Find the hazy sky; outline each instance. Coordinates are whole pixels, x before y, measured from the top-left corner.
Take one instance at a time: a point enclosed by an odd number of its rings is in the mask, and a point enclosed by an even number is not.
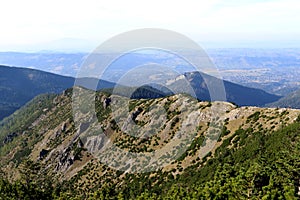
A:
[[[82,48],[79,50],[91,50],[107,39],[114,35],[137,28],[164,28],[179,32],[198,42],[205,47],[300,47],[300,0],[204,0],[186,0],[182,1],[170,0],[153,0],[149,1],[137,0],[88,0],[82,1],[70,0],[2,0],[0,16],[1,33],[0,42],[0,51],[17,50],[25,50],[29,51],[55,49]]]

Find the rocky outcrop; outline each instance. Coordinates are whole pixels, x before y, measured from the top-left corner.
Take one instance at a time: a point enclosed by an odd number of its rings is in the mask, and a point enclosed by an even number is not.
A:
[[[74,163],[76,160],[80,158],[80,155],[84,145],[80,138],[77,139],[77,140],[67,147],[62,151],[57,153],[56,163],[57,163],[55,167],[55,171],[65,171],[69,169]]]
[[[140,106],[137,110],[132,113],[132,120],[135,121],[138,115],[142,113],[143,111],[143,110]]]
[[[55,171],[66,171],[74,162],[75,158],[73,154],[72,149],[69,147],[67,148],[60,153],[59,154],[57,158],[57,162],[58,160],[56,167],[55,166]]]

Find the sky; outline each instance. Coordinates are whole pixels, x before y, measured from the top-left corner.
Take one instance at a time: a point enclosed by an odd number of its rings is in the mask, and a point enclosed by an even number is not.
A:
[[[63,50],[91,51],[106,40],[117,34],[139,28],[162,28],[178,32],[185,35],[198,43],[205,48],[300,48],[300,11],[300,0],[187,0],[183,1],[171,0],[153,0],[149,1],[135,0],[63,0],[11,0],[7,1],[1,0],[0,23],[1,28],[0,39],[0,51],[20,51]]]

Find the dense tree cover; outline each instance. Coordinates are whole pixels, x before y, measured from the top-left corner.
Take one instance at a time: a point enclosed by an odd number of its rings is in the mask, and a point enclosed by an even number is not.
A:
[[[74,78],[62,76],[50,73],[32,69],[11,67],[4,66],[0,65],[0,86],[1,84],[0,93],[0,120],[8,116],[14,112],[36,96],[41,94],[50,93],[60,93],[64,90],[73,86],[74,84]]]
[[[150,177],[150,173],[140,174],[127,174],[124,179],[124,182],[120,185],[109,181],[105,184],[94,190],[89,190],[83,193],[76,190],[71,182],[64,182],[54,186],[52,180],[45,175],[37,174],[40,165],[28,161],[24,163],[21,169],[22,178],[14,183],[10,183],[6,180],[0,179],[0,199],[298,199],[298,188],[300,185],[300,123],[298,122],[273,133],[265,132],[255,132],[250,128],[245,130],[241,129],[237,131],[234,135],[224,141],[222,145],[216,150],[214,157],[202,162],[200,161],[189,167],[183,170],[183,174],[177,175],[167,172],[158,171],[154,177]]]

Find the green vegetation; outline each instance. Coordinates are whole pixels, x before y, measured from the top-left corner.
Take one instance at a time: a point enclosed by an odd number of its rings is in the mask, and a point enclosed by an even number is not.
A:
[[[39,116],[43,114],[45,110],[49,110],[54,106],[53,101],[56,95],[40,95],[35,98],[31,101],[24,107],[20,109],[15,113],[9,117],[3,120],[0,125],[1,126],[0,133],[0,156],[5,155],[19,144],[14,140],[18,140],[18,136],[25,134],[30,134],[30,133],[22,131],[27,129],[34,131],[29,128],[32,124]],[[7,135],[12,133],[16,133],[16,137],[12,139],[12,141],[5,145],[2,145]],[[20,152],[19,155],[15,155],[15,159],[19,161],[18,157],[22,156],[27,155],[31,152],[27,147]],[[25,140],[22,143],[24,147],[29,146]]]
[[[18,199],[21,196],[28,199],[37,199],[41,198],[56,199],[72,198],[79,199],[176,199],[298,199],[297,195],[300,177],[300,123],[295,123],[271,134],[267,134],[240,129],[217,149],[216,154],[210,159],[201,165],[200,161],[182,171],[184,172],[175,176],[172,171],[168,172],[157,171],[150,179],[150,173],[138,174],[126,174],[124,181],[121,187],[117,187],[115,182],[107,180],[107,184],[101,186],[101,189],[86,191],[83,193],[73,188],[73,185],[66,182],[58,188],[50,186],[46,188],[42,187],[38,182],[41,177],[37,178],[34,174],[34,170],[39,167],[31,163],[27,163],[25,174],[33,174],[33,180],[27,180],[28,185],[24,179],[10,184],[7,180],[0,179],[0,193],[2,198]],[[191,144],[193,148],[199,145],[203,142],[203,138],[200,137]],[[240,148],[228,148],[235,142],[239,144]],[[49,183],[49,177],[44,176],[43,182]]]
[[[249,112],[240,118],[241,123],[233,129],[232,125],[236,122],[225,117],[225,126],[220,122],[222,118],[217,117],[212,121],[201,122],[192,133],[194,139],[178,159],[173,161],[170,166],[153,172],[130,174],[123,171],[110,168],[97,160],[81,142],[81,136],[73,138],[78,132],[72,119],[71,90],[67,90],[63,95],[47,95],[39,96],[20,110],[12,117],[2,122],[0,129],[1,144],[0,149],[1,162],[0,171],[0,199],[299,199],[298,190],[300,183],[300,119],[299,112],[261,109],[247,117]],[[176,96],[152,100],[131,100],[129,105],[130,113],[120,117],[125,119],[141,108],[140,118],[135,122],[147,131],[149,122],[146,114],[154,104],[164,107],[167,113],[164,134],[154,132],[143,138],[139,138],[123,133],[116,121],[111,114],[111,109],[108,104],[103,104],[106,98],[110,98],[109,94],[99,92],[96,96],[96,111],[99,122],[103,127],[104,131],[117,147],[136,153],[143,152],[152,152],[168,143],[175,136],[182,119],[186,117],[185,111],[176,109]],[[205,148],[208,138],[214,140],[219,139],[216,148],[203,158],[198,156],[201,148]],[[121,167],[125,171],[130,168],[145,166],[151,160],[150,156],[135,165],[131,163]],[[49,149],[49,154],[43,158],[39,159],[41,149]],[[105,156],[115,156],[116,161],[114,166],[119,166],[117,161],[122,155],[109,153]],[[281,124],[272,123],[265,125],[265,120],[275,120]],[[2,145],[8,134],[12,134],[11,140]],[[184,148],[184,143],[179,143],[175,148],[180,150]],[[210,110],[203,103],[200,111]],[[167,160],[172,152],[167,152],[163,157]],[[84,132],[86,125],[82,124],[80,129]],[[286,126],[292,121],[287,119],[295,119],[295,123]],[[211,107],[215,103],[206,103]],[[38,149],[37,153],[31,149]]]
[[[247,122],[248,124],[251,120],[253,122],[257,122],[259,120],[260,116],[261,113],[258,111],[252,114],[248,117]]]

